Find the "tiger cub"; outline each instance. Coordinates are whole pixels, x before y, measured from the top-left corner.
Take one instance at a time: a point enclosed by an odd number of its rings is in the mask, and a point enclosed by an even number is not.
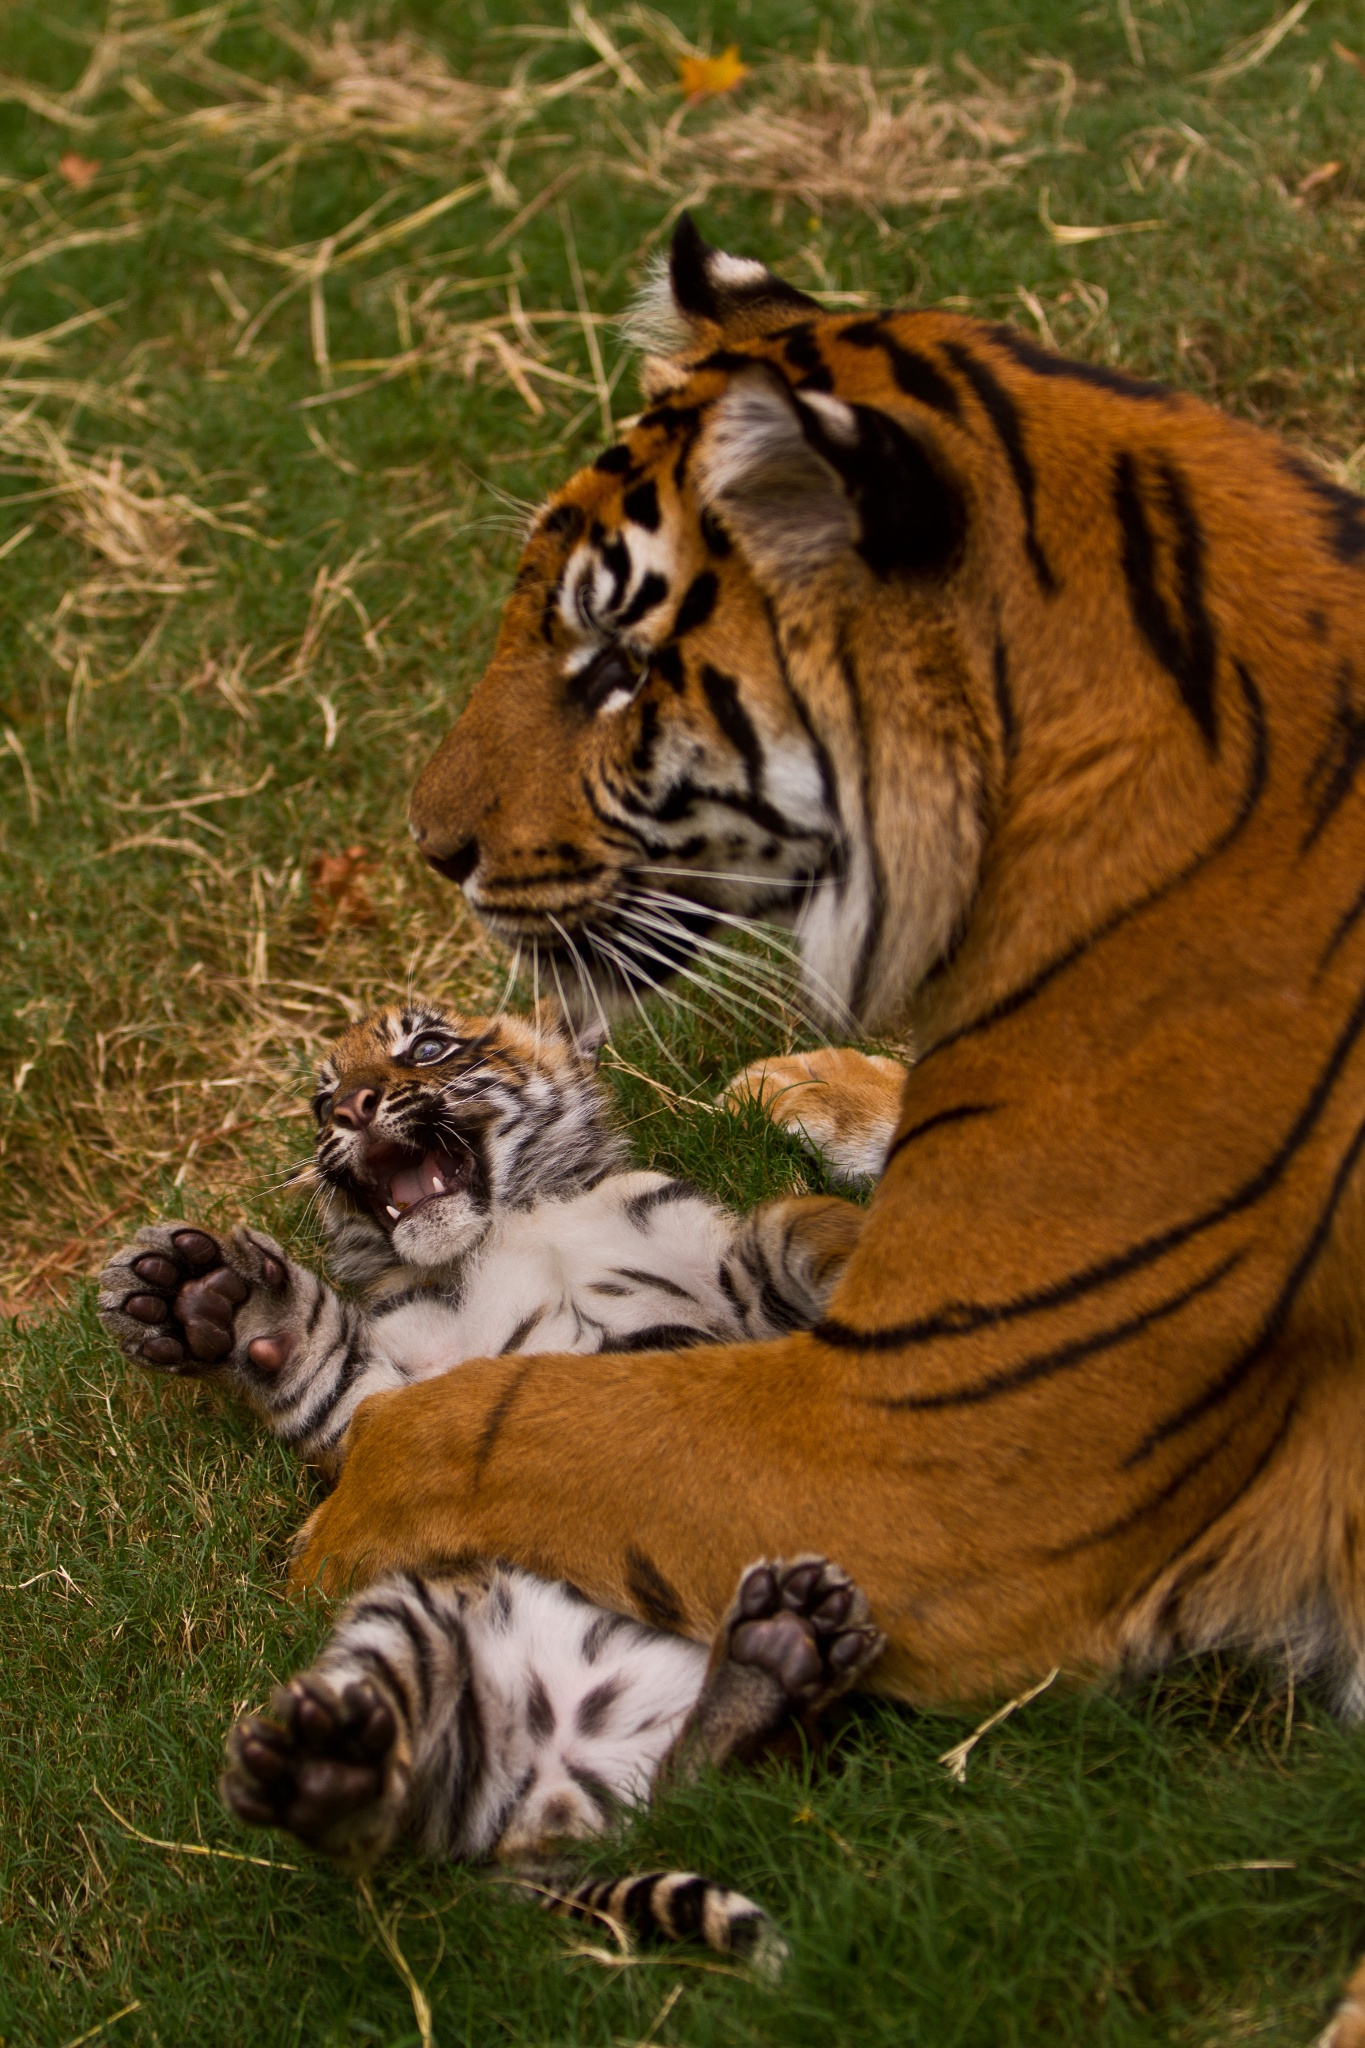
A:
[[[346,1300],[263,1233],[239,1227],[226,1240],[176,1221],[145,1228],[102,1274],[99,1314],[126,1354],[160,1372],[221,1378],[243,1396],[282,1440],[332,1475],[343,1465],[351,1417],[365,1398],[496,1352],[657,1350],[775,1334],[814,1322],[855,1240],[859,1211],[807,1197],[773,1203],[740,1220],[680,1180],[628,1167],[592,1057],[557,1014],[487,1020],[424,1005],[379,1011],[348,1030],[322,1064],[314,1104],[318,1130],[313,1164],[297,1178],[318,1194],[331,1271],[360,1295]],[[541,1865],[556,1842],[602,1833],[620,1808],[646,1798],[661,1770],[754,1754],[795,1717],[806,1722],[863,1675],[883,1646],[860,1592],[824,1558],[751,1566],[711,1649],[589,1605],[568,1587],[495,1565],[381,1579],[348,1605],[314,1666],[275,1691],[269,1716],[247,1716],[230,1733],[223,1796],[241,1819],[285,1828],[324,1853],[363,1866],[404,1831],[429,1853]],[[668,1872],[569,1892],[563,1909],[612,1916],[772,1963],[780,1944],[759,1907],[691,1873]]]
[[[858,1234],[860,1211],[823,1197],[770,1202],[741,1220],[680,1179],[629,1168],[595,1064],[557,1012],[484,1020],[425,1004],[380,1010],[348,1029],[322,1064],[313,1106],[318,1125],[314,1162],[297,1179],[318,1192],[330,1271],[360,1297],[346,1300],[260,1232],[238,1228],[226,1241],[176,1222],[146,1227],[101,1276],[100,1315],[126,1355],[155,1369],[229,1382],[290,1448],[335,1475],[352,1414],[369,1395],[447,1372],[468,1358],[511,1353],[657,1350],[780,1334],[815,1323]]]

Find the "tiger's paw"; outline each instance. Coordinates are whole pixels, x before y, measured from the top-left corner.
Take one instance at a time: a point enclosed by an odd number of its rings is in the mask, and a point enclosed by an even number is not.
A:
[[[248,1364],[263,1372],[279,1372],[293,1351],[294,1337],[287,1327],[291,1265],[281,1248],[262,1234],[239,1229],[223,1240],[188,1224],[146,1225],[101,1274],[98,1307],[101,1319],[126,1356],[152,1368],[181,1376],[196,1376]]]
[[[849,1049],[826,1049],[756,1061],[733,1078],[719,1098],[720,1106],[733,1109],[742,1101],[758,1101],[777,1125],[793,1132],[840,1177],[855,1181],[879,1176],[900,1117],[901,1098],[908,1067],[885,1055],[868,1055]]]
[[[885,1638],[871,1622],[867,1598],[840,1567],[817,1555],[804,1555],[792,1561],[761,1561],[747,1569],[717,1638],[716,1657],[761,1671],[780,1691],[787,1709],[802,1715],[815,1714],[860,1681],[885,1648]]]
[[[337,1691],[318,1672],[304,1672],[275,1690],[268,1715],[246,1715],[231,1729],[227,1741],[228,1762],[219,1784],[226,1806],[245,1823],[288,1830],[309,1847],[354,1866],[363,1867],[384,1852],[397,1832],[408,1796],[410,1774],[394,1711],[372,1680],[355,1679]]]

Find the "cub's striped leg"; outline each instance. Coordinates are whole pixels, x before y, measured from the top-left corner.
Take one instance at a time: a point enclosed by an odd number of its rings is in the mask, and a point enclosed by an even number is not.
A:
[[[405,1577],[382,1581],[348,1606],[315,1665],[274,1690],[267,1715],[247,1715],[230,1730],[221,1791],[228,1807],[247,1823],[285,1829],[313,1848],[352,1867],[364,1867],[379,1858],[402,1831],[414,1834],[429,1854],[460,1853],[483,1762],[477,1715],[471,1711],[471,1660],[466,1626],[467,1588],[457,1581]]]
[[[720,1274],[721,1285],[735,1307],[745,1336],[759,1338],[807,1329],[819,1321],[857,1243],[867,1214],[861,1207],[834,1197],[806,1196],[773,1200],[759,1206],[739,1223]]]
[[[794,1131],[839,1177],[850,1180],[876,1179],[881,1173],[898,1124],[908,1066],[888,1056],[864,1054],[850,1049],[826,1049],[796,1055],[759,1059],[733,1078],[719,1098],[723,1106],[732,1107],[745,1100],[759,1101],[775,1124]]]
[[[561,1917],[585,1920],[647,1938],[702,1942],[719,1953],[736,1956],[769,1981],[778,1979],[790,1950],[763,1909],[744,1896],[690,1871],[653,1871],[620,1878],[589,1881],[557,1893],[547,1885],[540,1892],[549,1911]]]
[[[342,1439],[356,1406],[371,1393],[404,1385],[407,1377],[377,1343],[364,1312],[341,1298],[263,1233],[239,1228],[223,1239],[181,1223],[145,1227],[102,1273],[98,1313],[127,1356],[154,1369],[182,1376],[216,1375],[230,1382],[281,1439],[312,1461],[330,1469],[339,1465]]]
[[[838,1566],[817,1555],[802,1555],[791,1561],[762,1561],[748,1568],[716,1635],[702,1691],[659,1776],[690,1778],[706,1765],[752,1761],[794,1722],[812,1729],[821,1711],[864,1678],[885,1647],[885,1638],[872,1623],[866,1598]]]

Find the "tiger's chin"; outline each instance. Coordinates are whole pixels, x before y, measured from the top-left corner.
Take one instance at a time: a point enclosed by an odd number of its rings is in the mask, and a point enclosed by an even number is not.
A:
[[[393,1223],[391,1235],[394,1253],[405,1265],[423,1268],[442,1266],[467,1256],[486,1235],[491,1223],[488,1212],[456,1192],[424,1200]]]

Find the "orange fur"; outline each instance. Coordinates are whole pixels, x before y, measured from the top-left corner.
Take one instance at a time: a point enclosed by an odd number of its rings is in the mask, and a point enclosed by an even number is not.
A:
[[[601,810],[656,718],[721,774],[725,756],[697,676],[735,674],[764,761],[795,758],[801,723],[820,740],[848,831],[840,882],[859,959],[838,990],[866,1027],[912,1031],[917,1045],[890,1160],[826,1322],[810,1334],[705,1355],[488,1361],[362,1410],[343,1484],[305,1531],[299,1572],[331,1581],[470,1548],[571,1579],[599,1602],[641,1611],[641,1552],[690,1634],[708,1636],[746,1559],[805,1546],[838,1556],[865,1588],[890,1645],[877,1684],[915,1702],[983,1694],[1061,1665],[1097,1673],[1222,1643],[1325,1665],[1348,1708],[1365,1708],[1365,802],[1354,778],[1365,752],[1365,517],[1264,437],[1183,396],[1122,388],[949,313],[829,318],[747,289],[731,317],[717,273],[691,296],[692,341],[616,465],[572,478],[532,537],[489,672],[417,789],[413,818],[424,846],[502,931],[592,930],[635,858]],[[682,686],[650,667],[634,699],[590,716],[565,688],[566,632],[548,600],[581,533],[623,531],[623,469],[655,485],[678,582],[713,575],[719,600],[682,647]],[[872,448],[887,419],[961,508],[961,532],[907,567],[878,557],[866,476],[840,450]],[[829,919],[819,966],[838,985],[840,927]],[[721,519],[734,547],[708,555],[703,510]]]

